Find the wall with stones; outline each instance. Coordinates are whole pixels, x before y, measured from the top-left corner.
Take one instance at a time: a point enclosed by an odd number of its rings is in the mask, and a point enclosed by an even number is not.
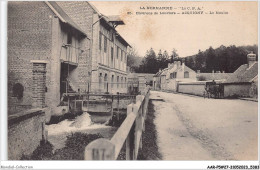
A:
[[[224,84],[224,97],[240,96],[241,97],[250,97],[249,95],[250,87],[251,89],[251,84],[249,83],[242,83],[244,84],[240,83],[242,84]]]
[[[29,110],[25,112],[21,112],[11,116],[9,116],[8,121],[8,160],[18,160],[22,157],[23,153],[24,155],[28,155],[32,153],[37,147],[39,145],[42,138],[42,133],[44,128],[42,128],[42,124],[43,122],[44,124],[45,120],[44,112],[40,110]]]
[[[52,38],[52,26],[53,14],[47,5],[43,2],[8,2],[8,107],[9,113],[14,113],[18,111],[31,108],[32,101],[32,84],[33,82],[32,77],[33,75],[32,70],[33,66],[30,60],[48,60],[51,58]],[[14,96],[13,89],[14,85],[19,83],[24,87],[23,97],[19,99]],[[47,88],[50,84],[50,77],[48,74],[46,78],[47,82]],[[50,70],[50,65],[47,65],[47,70]]]
[[[195,82],[197,83],[193,82],[195,83],[179,83],[178,86],[178,92],[183,93],[191,94],[196,95],[203,96],[205,89],[205,82]]]

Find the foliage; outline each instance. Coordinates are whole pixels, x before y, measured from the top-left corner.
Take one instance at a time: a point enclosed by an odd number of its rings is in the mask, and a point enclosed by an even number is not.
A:
[[[102,135],[98,134],[89,134],[77,132],[67,135],[67,139],[65,143],[65,147],[61,149],[59,149],[54,152],[53,149],[53,145],[49,142],[48,141],[45,143],[41,142],[41,144],[35,149],[31,155],[27,156],[23,155],[21,159],[22,160],[84,160],[84,155],[85,147],[91,142],[99,138],[102,138]]]
[[[258,54],[258,45],[248,46],[241,46],[237,47],[233,45],[226,47],[222,45],[221,46],[215,49],[211,47],[203,52],[199,50],[198,54],[191,56],[186,57],[185,60],[185,64],[194,70],[199,70],[202,72],[207,72],[218,71],[230,73],[234,72],[235,70],[243,64],[247,64],[247,54],[251,52],[252,50],[254,54]]]
[[[131,67],[130,68],[130,70],[134,70],[138,68],[139,67],[141,63],[143,58],[138,55],[136,50],[134,49],[136,48],[131,48],[127,54],[127,66]]]
[[[178,59],[178,55],[176,50],[174,49],[171,56],[169,56],[168,52],[165,50],[163,53],[160,49],[157,55],[156,54],[152,47],[151,49],[147,51],[145,56],[142,61],[142,62],[139,67],[135,68],[135,70],[134,71],[138,73],[151,73],[155,74],[160,69],[166,68],[171,61],[176,60]]]
[[[45,144],[42,140],[40,144],[37,148],[36,148],[30,156],[28,156],[22,155],[21,160],[50,160],[53,155],[53,146],[48,140]]]
[[[134,49],[128,56],[129,63],[128,64],[129,66],[132,65],[132,71],[139,73],[151,73],[155,74],[160,70],[158,69],[163,69],[167,67],[168,63],[172,63],[175,61],[184,61],[186,65],[195,71],[199,70],[202,72],[207,72],[218,71],[230,73],[234,72],[237,68],[243,64],[247,64],[247,54],[252,51],[256,54],[258,54],[258,45],[248,46],[241,46],[237,47],[233,45],[227,47],[223,45],[215,49],[210,47],[204,51],[199,50],[197,54],[183,58],[180,58],[178,54],[176,49],[173,48],[170,56],[167,51],[162,52],[160,49],[157,55],[153,49],[153,48],[147,51],[141,62],[140,61],[141,57],[137,57],[139,61],[137,65],[134,60],[136,59],[137,54]]]
[[[98,134],[88,134],[77,132],[70,134],[67,138],[65,145],[65,147],[56,151],[53,159],[58,160],[84,160],[84,155],[85,147],[91,142],[99,138],[102,138],[102,135]]]

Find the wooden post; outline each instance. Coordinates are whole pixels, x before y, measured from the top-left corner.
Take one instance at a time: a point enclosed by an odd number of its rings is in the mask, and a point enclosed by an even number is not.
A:
[[[111,96],[112,103],[111,101],[111,114],[113,118],[113,93]]]
[[[109,93],[108,90],[109,92],[108,87],[108,81],[107,84],[107,94]]]
[[[115,160],[115,145],[113,143],[106,139],[102,138],[95,140],[90,143],[90,144],[86,146],[85,151],[85,155],[84,159],[87,160]]]
[[[45,130],[45,137],[46,143],[48,140],[48,132],[49,131]]]
[[[70,100],[69,95],[67,95],[68,99],[68,108],[70,111]]]
[[[74,115],[76,112],[76,98],[75,96],[74,103]]]
[[[135,147],[134,152],[135,150],[134,154],[135,154],[134,156],[136,160],[137,158],[140,145],[141,138],[142,132],[142,106],[144,98],[145,97],[141,95],[137,95],[139,96],[136,96],[136,104],[134,106],[134,113],[136,113],[137,114],[135,124]]]
[[[131,155],[131,144],[132,146],[131,142],[132,140],[131,138],[132,136],[131,131],[130,131],[126,139],[126,160],[131,160],[132,156]],[[133,104],[131,104],[127,106],[127,115],[128,115],[133,112]]]
[[[89,101],[89,94],[87,94],[87,107],[88,109]]]
[[[119,92],[117,92],[117,120],[119,120],[119,103],[120,99],[119,101],[120,96],[119,98]]]
[[[44,144],[46,143],[46,139],[45,128],[45,122],[42,122],[42,140]]]
[[[81,108],[84,108],[83,107],[83,99],[82,97],[81,104]],[[80,109],[82,110],[84,109]]]

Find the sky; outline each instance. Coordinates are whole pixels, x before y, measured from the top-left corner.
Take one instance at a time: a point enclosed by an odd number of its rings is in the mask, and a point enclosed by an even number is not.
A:
[[[257,14],[258,6],[257,2],[244,2],[240,1],[222,2],[181,2],[173,1],[169,2],[165,1],[157,2],[131,2],[127,1],[109,2],[93,1],[91,2],[103,15],[119,15],[121,19],[125,22],[125,25],[119,26],[116,29],[125,39],[130,45],[136,49],[139,55],[144,56],[147,50],[148,50],[152,47],[156,53],[161,49],[162,51],[166,50],[171,54],[172,48],[176,49],[180,57],[184,57],[198,53],[198,49],[203,51],[210,47],[216,48],[222,45],[228,46],[233,45],[239,46],[242,45],[251,45],[258,44],[258,21]],[[168,10],[163,9],[151,10],[146,7],[164,7],[173,8]],[[181,14],[162,14],[154,15],[154,12],[175,12]],[[136,12],[152,12],[153,15],[142,14],[137,16]],[[201,14],[182,14],[182,12],[204,12]],[[216,12],[223,12],[226,14],[216,14]]]

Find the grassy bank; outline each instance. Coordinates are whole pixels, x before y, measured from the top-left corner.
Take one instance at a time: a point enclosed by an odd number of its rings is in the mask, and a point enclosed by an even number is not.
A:
[[[77,132],[71,134],[67,136],[67,141],[66,139],[65,145],[62,149],[58,149],[54,151],[53,145],[49,142],[48,141],[45,143],[41,142],[41,143],[34,151],[31,155],[27,156],[22,156],[21,160],[84,160],[84,155],[85,147],[91,142],[99,138],[100,138],[104,137],[99,134],[89,134]]]
[[[155,115],[154,105],[152,104],[152,100],[149,100],[147,116],[145,123],[145,132],[143,132],[143,139],[142,148],[143,149],[139,150],[138,160],[161,160],[162,158],[161,153],[160,155],[159,150],[156,142],[157,140],[157,133],[156,128],[154,123]]]

